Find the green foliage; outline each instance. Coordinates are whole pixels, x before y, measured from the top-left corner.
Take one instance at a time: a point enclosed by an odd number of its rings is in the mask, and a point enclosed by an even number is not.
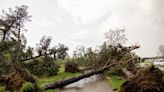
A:
[[[0,86],[0,92],[6,92],[5,87],[6,86],[2,86],[1,88]]]
[[[68,47],[63,44],[58,44],[58,47],[56,51],[56,57],[62,59],[63,59],[67,56],[67,52],[65,51],[69,50]]]
[[[34,84],[27,82],[25,83],[24,83],[21,89],[21,92],[43,92],[43,89],[39,88],[37,84]]]
[[[34,54],[36,50],[34,48],[30,47],[26,48],[26,38],[23,31],[25,31],[24,24],[25,22],[30,21],[30,17],[31,17],[27,11],[28,6],[23,5],[19,7],[17,7],[13,10],[14,9],[9,8],[9,12],[7,12],[3,11],[1,16],[0,17],[0,30],[2,33],[2,41],[0,41],[0,76],[4,74],[4,84],[6,85],[6,89],[11,91],[12,92],[18,91],[22,86],[23,83],[26,82],[36,83],[35,78],[27,71],[25,72],[24,70],[28,70],[33,74],[40,77],[56,75],[59,71],[59,67],[55,61],[54,63],[54,60],[60,58],[60,59],[64,59],[66,57],[67,53],[68,47],[62,44],[59,44],[58,48],[50,48],[51,37],[45,38],[44,36],[41,40],[37,50],[38,50],[39,54],[35,57]],[[27,91],[32,90],[37,86],[33,84],[25,84],[23,88]],[[40,91],[33,91],[36,92],[42,92]],[[27,61],[25,61],[29,59],[31,59],[31,60]],[[54,58],[52,58],[53,56],[54,54]],[[35,59],[32,60],[34,57]]]
[[[27,83],[29,82],[25,83],[24,83],[21,89],[21,92],[34,92],[35,90],[35,89],[32,83]]]
[[[8,52],[12,50],[16,44],[16,41],[0,41],[0,50],[1,54],[3,52]]]
[[[58,74],[57,75],[48,77],[40,78],[38,81],[39,86],[42,86],[48,83],[50,83],[60,80],[67,78],[74,77],[79,75],[79,73],[74,73],[64,72],[64,67],[61,67],[59,70]],[[46,92],[56,92],[56,91],[49,89],[50,90],[46,90]]]
[[[33,48],[29,46],[30,47],[26,47],[28,48],[23,52],[22,58],[23,56],[23,59],[29,59],[33,57],[34,49],[35,48]]]
[[[111,85],[113,89],[117,89],[118,91],[119,92],[121,86],[124,82],[125,81],[121,79],[120,76],[114,75],[109,74],[109,76],[108,74],[109,78],[107,78],[109,84]]]
[[[65,65],[65,72],[68,72],[75,73],[80,71],[78,66],[79,65],[73,62],[66,62]]]
[[[11,53],[12,55],[13,52],[12,51],[14,48],[16,44],[16,42],[14,41],[0,41],[0,75],[6,74],[9,73],[10,68],[9,65],[6,64],[10,61],[11,61],[12,57]]]
[[[59,66],[55,63],[57,62],[54,62],[52,58],[48,56],[44,56],[46,57],[42,57],[31,61],[29,61],[25,63],[24,62],[24,67],[26,67],[26,69],[27,69],[33,74],[39,77],[48,76],[56,75],[59,70]]]
[[[9,71],[9,67],[8,69],[9,65],[8,67],[5,62],[1,61],[0,62],[0,75],[7,74]]]

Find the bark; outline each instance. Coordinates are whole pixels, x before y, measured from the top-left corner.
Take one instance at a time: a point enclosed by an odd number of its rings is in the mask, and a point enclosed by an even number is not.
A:
[[[33,57],[21,60],[20,61],[20,62],[24,62],[30,60],[32,60],[43,56],[52,55],[50,53],[46,53],[48,54],[40,55]]]
[[[3,35],[3,36],[2,40],[5,41],[6,36],[6,32],[4,30]]]
[[[125,68],[122,69],[122,70],[125,75],[126,73],[126,75],[128,78],[133,76],[133,74]]]

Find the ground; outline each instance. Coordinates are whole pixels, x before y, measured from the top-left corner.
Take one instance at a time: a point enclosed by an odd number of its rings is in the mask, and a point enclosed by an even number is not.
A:
[[[80,88],[76,88],[72,87],[74,88],[69,88],[59,89],[58,92],[113,92],[112,89],[111,85],[110,87],[106,79],[100,79],[95,81],[94,81],[84,85],[84,86]]]

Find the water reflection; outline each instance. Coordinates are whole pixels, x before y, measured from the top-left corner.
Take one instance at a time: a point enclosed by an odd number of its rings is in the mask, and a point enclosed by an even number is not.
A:
[[[68,85],[62,89],[59,89],[58,92],[113,92],[112,89],[107,82],[105,78],[101,75],[93,75],[93,76],[86,78],[83,79],[77,82],[73,83],[69,85]]]

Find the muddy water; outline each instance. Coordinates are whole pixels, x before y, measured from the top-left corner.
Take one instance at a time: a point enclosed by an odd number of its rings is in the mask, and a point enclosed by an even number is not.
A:
[[[79,81],[69,85],[62,89],[59,89],[58,92],[113,92],[112,89],[107,82],[107,80],[100,75],[96,75],[92,76],[88,78],[83,79]]]

